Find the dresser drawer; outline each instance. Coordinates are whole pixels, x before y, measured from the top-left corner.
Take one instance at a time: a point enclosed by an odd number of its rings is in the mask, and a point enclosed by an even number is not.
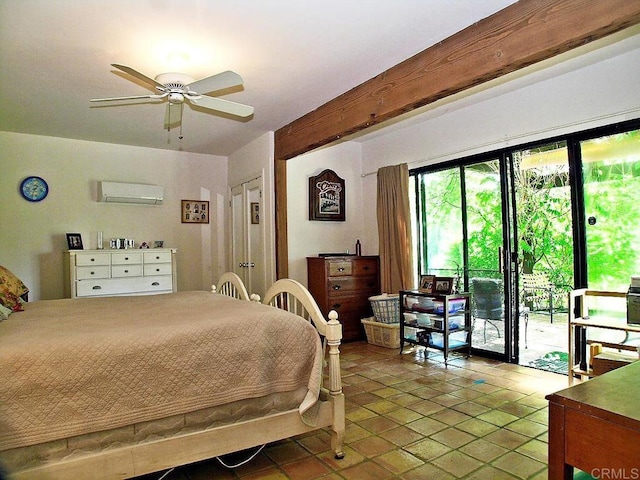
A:
[[[328,276],[350,276],[352,273],[352,262],[349,260],[340,261],[337,260],[333,261],[328,261]]]
[[[160,263],[156,264],[144,264],[144,276],[159,275],[172,275],[172,267],[171,263]]]
[[[358,257],[353,260],[352,265],[352,271],[354,276],[373,276],[378,277],[378,260],[375,258],[366,258]]]
[[[172,291],[172,276],[168,275],[167,276],[145,277],[116,278],[100,280],[84,280],[76,282],[76,296],[81,297],[105,296],[124,295],[131,295],[155,293],[163,293]]]
[[[111,270],[111,275],[113,278],[132,277],[139,277],[142,275],[143,269],[141,264],[123,265],[119,265],[113,264]]]
[[[112,265],[120,265],[141,264],[143,257],[141,253],[137,252],[132,252],[130,253],[113,253],[111,261]]]
[[[151,263],[171,263],[172,259],[171,252],[159,252],[147,251],[143,253],[144,259],[144,264]]]
[[[75,255],[75,265],[78,266],[104,265],[110,265],[110,253],[79,253]]]
[[[110,269],[108,265],[94,265],[92,266],[84,266],[76,267],[76,277],[78,280],[105,278],[110,278]]]
[[[345,292],[352,292],[356,291],[363,295],[372,295],[377,294],[378,285],[378,281],[377,277],[335,277],[327,279],[327,290],[330,297]]]

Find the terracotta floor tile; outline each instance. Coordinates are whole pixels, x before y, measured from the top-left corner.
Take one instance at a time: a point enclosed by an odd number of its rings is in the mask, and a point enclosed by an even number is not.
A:
[[[482,437],[498,430],[500,428],[490,423],[480,420],[476,418],[472,418],[472,419],[462,422],[455,427],[459,429],[476,436],[477,437]]]
[[[399,424],[406,424],[421,418],[422,415],[415,411],[408,408],[400,408],[389,412],[384,415],[391,419]]]
[[[507,448],[500,446],[481,438],[482,439],[477,439],[461,447],[460,451],[483,462],[488,463],[505,454],[509,451]]]
[[[519,420],[519,417],[500,410],[495,409],[484,413],[477,416],[478,419],[488,422],[501,427]]]
[[[449,473],[439,468],[432,464],[424,464],[424,465],[405,473],[399,477],[403,480],[452,480],[456,478]]]
[[[521,434],[532,438],[537,436],[547,431],[547,426],[539,423],[531,421],[527,419],[521,419],[509,424],[504,428]]]
[[[548,461],[548,447],[547,443],[534,439],[522,445],[516,449],[517,452],[534,459],[546,465]]]
[[[516,432],[511,431],[504,429],[499,429],[483,437],[487,440],[496,444],[512,450],[517,448],[525,443],[530,440],[530,438]]]
[[[426,461],[430,461],[447,453],[452,449],[434,440],[428,438],[404,447],[404,450],[408,451],[414,455]]]
[[[519,478],[525,479],[541,471],[546,465],[542,463],[516,452],[510,452],[491,463],[493,466],[505,471]]]
[[[461,446],[471,442],[477,438],[472,435],[457,429],[453,428],[448,428],[430,436],[434,440],[447,446],[455,449],[461,447]]]
[[[399,422],[396,422],[391,419],[384,416],[376,416],[359,422],[359,425],[375,434],[379,434],[386,431],[398,426]]]
[[[395,475],[381,466],[371,461],[368,461],[352,466],[340,471],[340,475],[347,480],[385,480],[394,476]]]
[[[292,480],[312,480],[323,476],[331,472],[328,466],[314,457],[309,457],[301,460],[282,465],[281,469],[286,473],[288,478]]]
[[[459,478],[467,475],[473,471],[478,469],[483,466],[483,463],[461,452],[456,450],[435,459],[431,462],[444,470]]]
[[[350,445],[353,449],[357,451],[366,457],[371,457],[376,456],[394,449],[395,445],[388,441],[378,436],[372,436],[355,442]]]
[[[380,435],[383,437],[383,438],[397,446],[402,447],[409,444],[414,443],[424,438],[423,435],[410,429],[405,426],[399,426],[395,428],[387,431]]]
[[[403,450],[396,449],[372,459],[373,461],[396,475],[403,473],[424,464],[424,461]]]

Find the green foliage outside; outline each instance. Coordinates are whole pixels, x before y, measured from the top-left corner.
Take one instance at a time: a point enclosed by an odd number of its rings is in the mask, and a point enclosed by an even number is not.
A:
[[[419,274],[456,275],[463,266],[463,233],[462,210],[466,207],[468,262],[466,266],[469,276],[499,276],[498,265],[499,249],[503,244],[502,200],[500,192],[500,176],[498,159],[468,166],[418,175],[419,190],[418,213],[422,229],[419,233],[421,252]],[[582,144],[583,171],[586,215],[596,218],[595,226],[587,226],[587,252],[589,287],[593,289],[625,291],[628,286],[630,276],[640,274],[640,130],[589,141]],[[520,272],[546,272],[554,284],[573,286],[573,239],[570,184],[566,146],[560,143],[547,145],[538,149],[514,152],[514,172],[518,255]],[[463,183],[465,192],[463,204],[462,187]]]

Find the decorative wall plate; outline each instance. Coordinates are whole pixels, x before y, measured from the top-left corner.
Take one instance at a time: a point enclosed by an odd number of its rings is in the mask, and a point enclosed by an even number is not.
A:
[[[20,194],[27,200],[33,202],[38,202],[44,199],[48,194],[49,190],[48,185],[45,180],[40,177],[34,176],[29,176],[23,180],[20,186]]]

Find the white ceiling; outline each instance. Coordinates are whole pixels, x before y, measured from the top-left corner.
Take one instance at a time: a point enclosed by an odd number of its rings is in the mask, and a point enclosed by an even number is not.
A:
[[[515,1],[509,0],[193,0],[0,0],[0,130],[42,135],[227,156],[267,131],[274,131],[385,70]],[[178,130],[163,130],[165,106],[154,103],[89,104],[88,99],[115,96],[144,95],[152,92],[111,68],[112,62],[127,65],[152,78],[164,72],[177,70],[199,79],[230,69],[243,75],[245,89],[220,98],[255,106],[255,115],[248,120],[239,120],[185,107],[183,122],[183,140],[178,139]],[[183,61],[181,67],[171,64],[176,58]]]

